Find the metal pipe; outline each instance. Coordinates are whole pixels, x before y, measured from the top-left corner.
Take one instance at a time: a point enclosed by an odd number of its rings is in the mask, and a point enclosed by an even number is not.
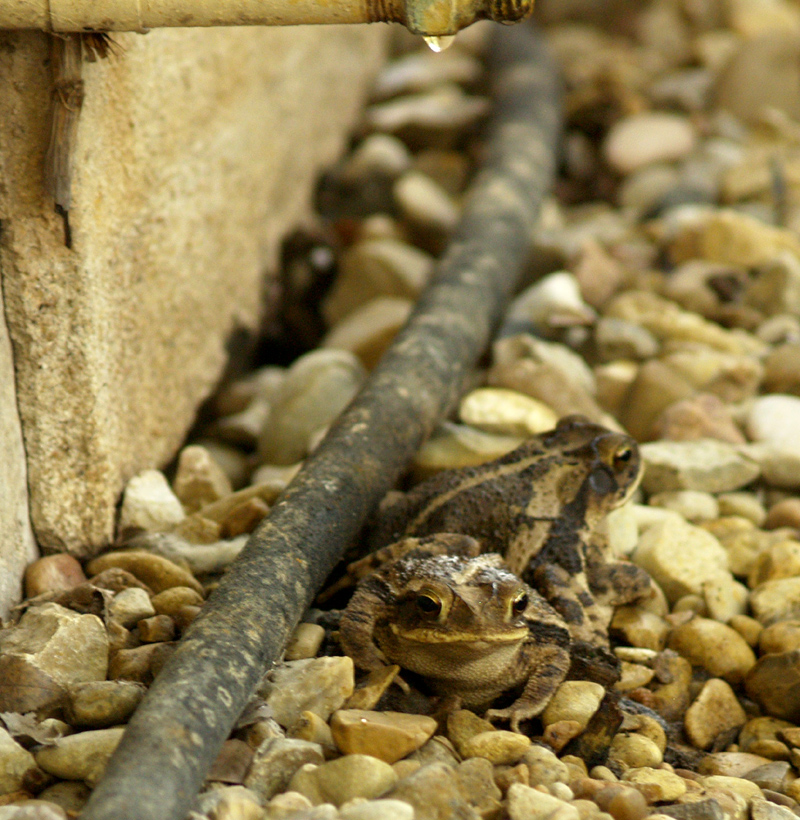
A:
[[[496,31],[492,60],[495,105],[483,168],[471,185],[455,236],[408,322],[351,405],[346,409],[224,576],[140,705],[80,818],[86,820],[183,820],[206,773],[266,668],[280,659],[287,637],[373,509],[444,414],[455,404],[471,369],[484,350],[526,263],[541,201],[553,179],[561,100],[556,72],[544,48],[528,27]]]
[[[0,29],[35,29],[61,33],[131,31],[143,33],[153,28],[255,25],[282,26],[309,24],[346,24],[384,22],[403,23],[414,33],[426,36],[449,36],[478,20],[487,19],[502,23],[520,21],[532,11],[534,0],[237,0],[230,2],[215,0],[0,0]]]

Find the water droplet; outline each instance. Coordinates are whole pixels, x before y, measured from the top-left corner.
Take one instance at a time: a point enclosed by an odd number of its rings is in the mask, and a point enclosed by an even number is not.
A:
[[[437,36],[431,35],[433,36],[424,36],[423,38],[433,52],[443,52],[452,44],[455,39],[455,35],[445,35]]]

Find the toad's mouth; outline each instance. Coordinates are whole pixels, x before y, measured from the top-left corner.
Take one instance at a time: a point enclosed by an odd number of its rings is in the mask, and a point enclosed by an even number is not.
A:
[[[390,624],[391,630],[396,636],[405,640],[419,643],[432,644],[457,643],[468,644],[497,644],[519,642],[525,639],[529,633],[527,626],[489,634],[455,630],[445,630],[433,628],[422,628],[404,629],[396,624]]]

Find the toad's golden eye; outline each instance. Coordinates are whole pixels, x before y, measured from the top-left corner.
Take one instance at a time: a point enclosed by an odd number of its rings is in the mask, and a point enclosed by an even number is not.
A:
[[[421,593],[417,595],[415,602],[417,609],[425,616],[430,618],[438,616],[442,608],[442,603],[436,596],[430,593]]]
[[[619,468],[630,462],[634,455],[632,446],[622,446],[614,453],[614,465]]]
[[[521,615],[526,609],[529,602],[528,593],[522,592],[512,601],[511,608],[513,615]]]

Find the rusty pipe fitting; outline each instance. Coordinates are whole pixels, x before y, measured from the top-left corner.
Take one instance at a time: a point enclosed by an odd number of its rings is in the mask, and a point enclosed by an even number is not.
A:
[[[402,23],[413,33],[431,37],[454,35],[461,29],[479,20],[487,19],[502,23],[514,23],[531,13],[534,0],[238,0],[234,4],[215,0],[24,0],[0,0],[0,29],[34,29],[63,33],[127,31],[145,32],[152,28],[254,25],[281,26],[308,24],[344,24],[386,22]]]

